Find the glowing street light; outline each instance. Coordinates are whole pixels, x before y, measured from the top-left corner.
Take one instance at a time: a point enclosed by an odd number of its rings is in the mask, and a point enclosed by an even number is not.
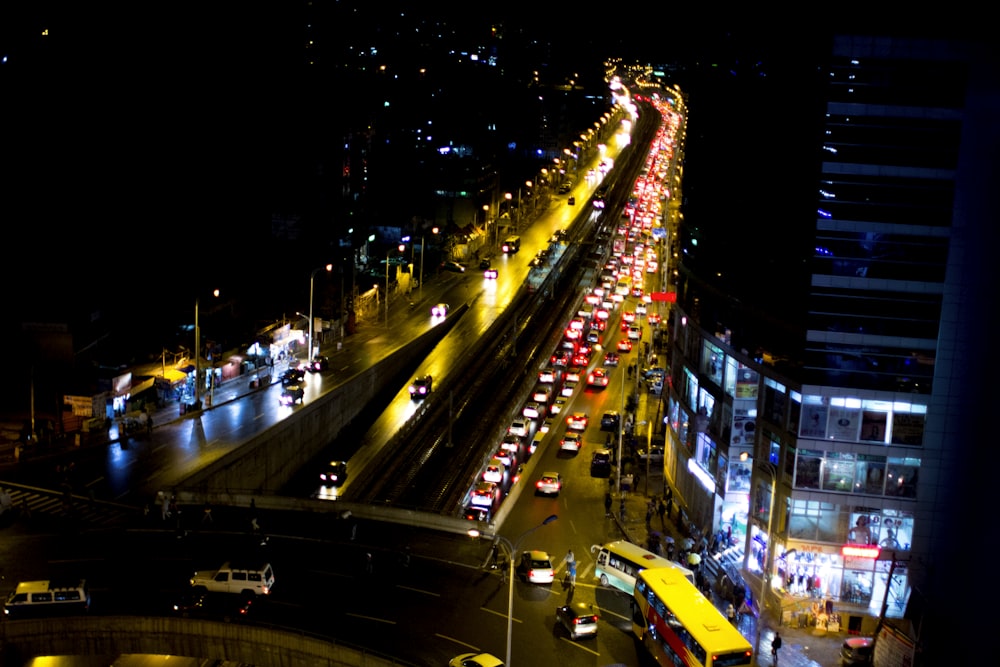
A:
[[[307,358],[307,362],[311,361],[317,353],[313,351],[314,339],[314,319],[313,315],[314,287],[314,280],[316,273],[324,269],[328,272],[332,272],[333,264],[327,264],[312,270],[310,277],[309,310],[309,320]]]

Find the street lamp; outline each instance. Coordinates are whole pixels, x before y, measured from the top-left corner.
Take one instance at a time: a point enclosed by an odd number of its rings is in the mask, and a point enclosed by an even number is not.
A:
[[[389,295],[389,268],[391,249],[388,249],[386,256],[386,278],[385,301],[385,317],[386,325],[388,328],[388,317]],[[405,251],[405,245],[401,243],[398,246],[398,251],[401,253]]]
[[[773,539],[772,530],[773,510],[775,502],[777,468],[768,461],[760,461],[760,467],[766,470],[770,476],[770,496],[768,506],[767,537],[765,548],[766,549],[763,560],[760,587],[760,598],[758,603],[759,609],[755,644],[754,649],[754,658],[756,662],[761,640],[766,594],[770,576],[770,562],[773,551],[772,543]],[[746,452],[742,452],[741,458],[746,458]],[[748,549],[748,555],[752,551]]]
[[[510,204],[513,198],[512,193],[506,192],[503,196],[506,201],[507,201],[508,205],[508,219],[512,221],[514,217],[510,214],[511,208]],[[498,218],[499,216],[499,205],[498,207]]]
[[[313,350],[314,332],[313,303],[314,299],[314,279],[317,272],[324,270],[331,273],[333,266],[332,264],[327,264],[312,270],[310,277],[309,310],[309,320],[307,357],[305,361],[309,362],[315,355]]]
[[[559,515],[553,514],[544,519],[541,523],[520,534],[513,543],[506,538],[498,534],[494,536],[495,542],[503,546],[508,556],[508,600],[507,623],[506,654],[505,666],[510,667],[511,663],[512,643],[513,592],[514,588],[514,557],[524,539],[536,530],[557,520]],[[479,531],[473,530],[468,534],[473,537],[478,537]]]
[[[199,314],[199,308],[200,298],[196,297],[195,306],[195,318],[194,323],[195,345],[194,349],[195,355],[195,403],[196,409],[200,404],[201,391],[200,360],[200,337]],[[214,297],[218,298],[220,291],[216,288],[212,293]]]

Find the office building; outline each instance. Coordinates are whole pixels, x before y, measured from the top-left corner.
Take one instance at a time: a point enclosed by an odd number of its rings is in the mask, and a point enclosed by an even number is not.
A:
[[[676,308],[671,319],[671,387],[664,399],[669,478],[676,480],[693,523],[705,530],[736,532],[744,547],[743,570],[766,580],[746,578],[754,590],[764,590],[770,613],[808,611],[812,601],[832,599],[847,632],[870,633],[882,611],[914,639],[913,655],[943,654],[945,630],[977,627],[958,603],[972,573],[969,556],[997,543],[971,499],[984,493],[989,460],[981,443],[989,430],[978,425],[986,405],[988,366],[981,360],[996,283],[996,222],[990,197],[996,178],[998,98],[996,49],[969,41],[843,36],[831,38],[814,82],[802,81],[801,96],[816,92],[816,123],[791,123],[803,131],[789,140],[810,145],[817,159],[785,167],[813,178],[814,214],[798,206],[727,225],[688,214],[680,229]],[[712,264],[696,242],[724,230],[729,246],[753,248],[757,253]],[[759,183],[763,201],[785,197],[784,188],[801,187],[801,177]],[[803,192],[786,193],[795,202]]]

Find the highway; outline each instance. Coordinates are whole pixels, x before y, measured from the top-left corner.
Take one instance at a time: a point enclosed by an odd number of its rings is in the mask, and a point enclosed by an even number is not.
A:
[[[93,584],[94,614],[161,614],[184,588],[191,569],[214,566],[234,555],[257,554],[273,562],[278,581],[273,594],[253,611],[253,622],[352,641],[418,664],[441,664],[464,650],[486,650],[502,656],[506,621],[506,589],[495,572],[480,569],[486,547],[471,538],[438,535],[394,526],[363,525],[357,539],[351,539],[348,523],[335,516],[310,528],[277,515],[261,519],[269,541],[248,534],[248,516],[243,508],[216,508],[213,524],[197,523],[179,537],[157,512],[123,530],[36,531],[22,525],[9,531],[0,554],[0,571],[8,582],[70,574],[84,576]],[[605,390],[578,390],[568,408],[592,415],[581,453],[567,457],[555,445],[565,426],[561,423],[549,436],[549,443],[528,462],[501,531],[512,540],[554,513],[561,518],[533,534],[527,547],[545,549],[557,560],[572,547],[581,566],[576,589],[516,583],[514,662],[521,664],[585,659],[604,663],[640,664],[628,626],[628,597],[593,585],[589,546],[621,537],[614,523],[604,518],[603,500],[608,480],[589,477],[590,452],[605,439],[597,427],[603,410],[622,410],[627,383],[624,359]],[[414,375],[433,374],[436,386],[445,386],[464,353],[493,326],[528,276],[530,260],[557,230],[567,229],[575,218],[596,222],[596,215],[586,207],[595,184],[582,179],[573,192],[575,207],[557,197],[550,212],[520,232],[523,246],[519,255],[495,257],[499,280],[486,280],[473,268],[463,274],[444,274],[412,309],[394,309],[392,323],[360,346],[336,357],[328,372],[308,376],[306,402],[335,387],[337,378],[360,372],[392,344],[392,337],[415,335],[437,324],[429,315],[429,303],[469,304],[469,309],[443,343],[424,359],[416,360]],[[294,414],[294,408],[279,406],[277,385],[191,419],[160,426],[149,443],[124,450],[117,446],[81,462],[76,472],[99,497],[140,506],[158,490],[170,488],[254,434]],[[349,458],[352,475],[341,492],[349,495],[356,480],[376,478],[374,471],[393,435],[422,408],[403,385],[360,440],[333,443],[324,457]],[[596,642],[571,642],[554,629],[554,607],[568,599],[595,603],[602,611],[602,627]],[[524,492],[542,471],[559,471],[568,482],[557,499]],[[617,341],[620,308],[608,326],[607,346]],[[316,494],[311,472],[303,472],[301,494]],[[409,547],[414,555],[409,567],[402,567],[399,557]],[[365,572],[364,553],[374,553],[374,573]],[[45,486],[46,472],[39,469],[28,482]],[[619,135],[618,151],[628,143]],[[549,322],[560,331],[564,321]]]

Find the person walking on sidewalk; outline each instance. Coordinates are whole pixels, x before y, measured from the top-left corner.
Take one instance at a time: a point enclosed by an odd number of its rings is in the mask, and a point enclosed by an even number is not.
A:
[[[610,491],[606,493],[604,503],[605,510],[605,514],[606,518],[612,517],[611,511],[613,500]]]
[[[774,667],[777,667],[778,661],[778,652],[782,646],[782,639],[779,633],[775,632],[774,638],[772,640],[771,647],[771,651],[773,663]]]

